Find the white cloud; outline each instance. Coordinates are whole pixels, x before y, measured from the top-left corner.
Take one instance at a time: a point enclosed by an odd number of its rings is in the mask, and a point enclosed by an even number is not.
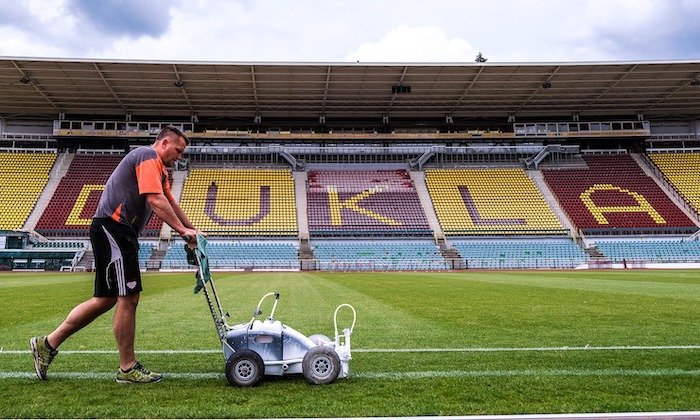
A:
[[[15,28],[3,28],[0,31],[0,39],[2,39],[2,45],[0,48],[0,53],[11,56],[51,57],[60,56],[62,52],[60,49],[51,48],[32,42],[32,34],[27,33]]]
[[[700,46],[697,42],[700,30],[694,17],[700,12],[700,1],[695,0],[686,2],[658,0],[589,0],[581,11],[567,19],[567,26],[571,31],[561,31],[564,35],[558,43],[563,47],[570,46],[574,59],[605,59],[624,60],[686,58],[698,58]],[[694,41],[690,44],[684,45],[683,34],[690,33]]]
[[[490,2],[455,0],[404,0],[399,4],[392,0],[357,0],[353,2],[333,2],[317,0],[195,0],[160,0],[162,11],[158,15],[168,24],[151,31],[147,19],[130,21],[128,26],[86,21],[99,14],[83,13],[87,0],[2,0],[0,6],[0,55],[13,56],[74,57],[117,59],[246,61],[353,61],[371,62],[404,61],[453,62],[472,61],[479,50],[492,62],[700,58],[700,28],[695,19],[700,13],[700,0],[499,0]],[[99,0],[101,6],[115,8],[122,0]]]
[[[338,51],[342,51],[342,47],[332,43],[333,36],[343,38],[346,34],[340,33],[346,25],[317,17],[318,10],[308,10],[300,3],[295,3],[295,7],[290,7],[289,3],[273,1],[247,3],[206,1],[184,2],[180,8],[171,8],[171,23],[166,33],[158,37],[143,36],[136,39],[123,37],[116,40],[103,51],[101,57],[117,56],[144,59],[154,58],[171,59],[238,61],[318,61],[339,60]]]
[[[440,28],[436,26],[429,26],[411,27],[404,25],[400,26],[387,32],[383,37],[376,42],[364,43],[358,49],[347,56],[347,61],[374,62],[395,62],[399,61],[428,62],[442,61],[449,62],[473,61],[477,52],[467,41],[455,37],[451,38]]]
[[[63,19],[66,6],[66,0],[25,0],[26,7],[30,14],[34,16],[40,23],[45,24],[53,22],[55,23]]]
[[[242,16],[242,12],[234,5],[223,10],[219,8],[216,13],[198,14],[191,10],[185,9],[171,9],[170,16],[171,23],[167,31],[156,38],[151,36],[141,36],[135,39],[123,36],[116,39],[99,53],[101,58],[118,57],[126,57],[134,59],[151,59],[155,58],[168,60],[187,59],[214,59],[225,60],[226,56],[236,49],[236,44],[230,35],[233,27],[241,27],[237,17]]]

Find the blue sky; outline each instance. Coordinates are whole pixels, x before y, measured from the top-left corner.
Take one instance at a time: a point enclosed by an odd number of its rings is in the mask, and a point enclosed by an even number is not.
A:
[[[700,0],[497,0],[483,1],[461,0],[345,0],[15,0],[3,0],[0,4],[0,56],[198,61],[386,62],[472,62],[479,51],[493,62],[700,60]]]

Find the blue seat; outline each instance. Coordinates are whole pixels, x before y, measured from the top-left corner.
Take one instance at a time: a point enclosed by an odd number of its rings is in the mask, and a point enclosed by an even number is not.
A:
[[[531,268],[570,268],[584,263],[588,258],[584,250],[571,241],[559,240],[539,240],[535,241],[523,240],[513,240],[509,241],[497,240],[490,241],[453,241],[452,244],[462,258],[466,260],[469,268],[492,269]]]
[[[413,240],[407,241],[393,240],[347,241],[319,240],[313,242],[314,254],[319,263],[319,268],[326,271],[335,270],[367,271],[372,270],[384,271],[431,270],[447,269],[447,264],[434,242],[425,240]]]

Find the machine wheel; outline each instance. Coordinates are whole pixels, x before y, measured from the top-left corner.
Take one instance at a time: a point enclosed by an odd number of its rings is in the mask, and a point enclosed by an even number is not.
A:
[[[231,385],[243,387],[249,387],[257,385],[263,377],[264,371],[264,362],[259,354],[251,350],[243,349],[230,357],[226,364],[225,371],[228,380]]]
[[[329,343],[331,342],[330,338],[323,334],[314,334],[310,336],[309,335],[309,339],[313,341],[316,345],[322,345],[325,343]]]
[[[303,359],[302,366],[303,375],[311,384],[327,384],[333,382],[338,376],[341,369],[340,360],[336,352],[330,347],[318,345],[308,350]]]

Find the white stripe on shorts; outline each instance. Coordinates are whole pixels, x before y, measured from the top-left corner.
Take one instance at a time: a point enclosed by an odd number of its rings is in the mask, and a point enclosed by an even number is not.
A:
[[[121,251],[116,241],[104,226],[102,227],[110,244],[111,252],[111,259],[106,269],[107,270],[105,278],[106,278],[108,288],[111,288],[109,282],[109,267],[114,263],[117,287],[119,296],[126,296],[126,291],[125,276],[123,258]]]

